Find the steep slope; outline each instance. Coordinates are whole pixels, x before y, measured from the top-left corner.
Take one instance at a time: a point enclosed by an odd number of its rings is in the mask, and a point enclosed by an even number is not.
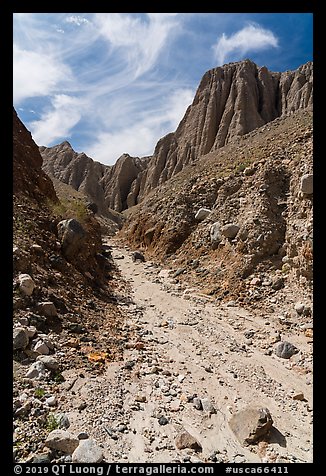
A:
[[[258,301],[273,290],[273,285],[282,287],[287,284],[309,300],[312,280],[312,111],[304,110],[283,118],[278,118],[269,124],[248,134],[219,150],[211,152],[150,193],[140,204],[125,212],[127,219],[123,231],[129,242],[135,247],[141,247],[147,251],[148,256],[155,256],[175,269],[180,269],[178,279],[192,281],[206,292],[220,298],[235,298],[251,304],[256,297]],[[201,207],[208,210],[202,219],[196,219],[196,214]]]
[[[101,213],[105,214],[108,207],[120,212],[140,202],[150,191],[176,174],[189,164],[195,162],[203,155],[220,148],[241,136],[281,116],[312,105],[312,92],[313,66],[310,62],[293,71],[278,73],[271,72],[265,67],[259,67],[249,60],[228,64],[208,71],[203,76],[192,104],[187,110],[176,131],[167,135],[158,141],[153,156],[141,158],[131,157],[124,153],[113,167],[105,166],[95,162],[84,154],[75,153],[69,143],[65,142],[57,146],[48,148],[40,147],[44,162],[44,170],[51,175],[87,194],[98,206]]]
[[[13,117],[13,159],[14,163],[13,234],[13,370],[14,460],[18,462],[26,460],[34,461],[34,454],[43,449],[46,436],[55,424],[56,412],[64,410],[64,396],[61,400],[60,383],[64,381],[63,371],[83,366],[91,374],[96,374],[103,369],[104,356],[99,364],[86,358],[89,353],[106,350],[107,343],[112,338],[109,351],[104,354],[106,359],[121,358],[121,344],[119,340],[123,318],[115,303],[115,269],[108,249],[102,249],[101,229],[93,214],[78,197],[67,197],[60,201],[61,194],[56,195],[52,182],[41,168],[42,160],[37,146],[14,110]],[[46,401],[47,397],[52,397],[52,404],[48,405]]]
[[[187,110],[176,131],[162,138],[157,144],[153,155],[146,170],[137,178],[139,193],[136,201],[142,200],[152,189],[161,184],[177,173],[190,163],[197,161],[199,157],[223,146],[233,140],[269,122],[278,117],[312,105],[312,92],[313,66],[311,62],[307,63],[296,70],[279,73],[270,72],[266,67],[259,67],[249,59],[236,63],[232,63],[207,71],[201,81],[192,104]]]
[[[15,195],[24,195],[39,201],[43,201],[47,198],[57,202],[57,198],[51,181],[47,175],[42,171],[42,158],[37,146],[33,141],[30,133],[19,119],[15,110],[13,110],[13,191]]]
[[[127,205],[127,197],[130,191],[132,184],[139,174],[146,166],[147,162],[146,158],[141,159],[124,154],[119,158],[114,166],[107,166],[94,161],[84,153],[78,153],[73,150],[69,142],[66,141],[56,146],[47,148],[45,147],[39,147],[43,158],[43,168],[49,175],[54,177],[67,184],[71,185],[74,189],[83,193],[93,202],[97,205],[99,213],[114,220],[111,210],[120,211],[134,204],[130,197]]]

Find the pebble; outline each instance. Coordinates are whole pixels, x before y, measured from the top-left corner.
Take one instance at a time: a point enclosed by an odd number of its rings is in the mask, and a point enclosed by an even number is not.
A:
[[[72,463],[100,463],[103,459],[103,451],[98,445],[95,440],[89,439],[85,440],[80,440],[79,446],[75,450],[72,455]]]
[[[84,440],[89,438],[89,436],[87,432],[79,432],[77,436],[78,440]]]
[[[46,404],[52,407],[56,406],[57,402],[57,400],[55,396],[50,396],[52,397],[48,397],[45,401],[45,405]]]
[[[196,397],[194,398],[193,399],[193,406],[198,410],[202,410],[202,403],[200,398]]]
[[[49,433],[45,441],[45,445],[53,450],[60,451],[70,454],[73,453],[79,444],[79,440],[69,432],[61,429],[57,429]]]
[[[169,422],[168,418],[164,417],[166,416],[162,416],[158,419],[158,423],[163,426],[164,425],[168,424]]]

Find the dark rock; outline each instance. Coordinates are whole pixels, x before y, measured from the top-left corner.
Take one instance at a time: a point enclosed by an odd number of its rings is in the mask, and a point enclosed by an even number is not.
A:
[[[275,354],[279,357],[281,358],[288,359],[295,354],[299,352],[299,349],[297,348],[292,344],[288,342],[284,341],[282,341],[277,344],[274,350]]]
[[[168,424],[169,422],[169,421],[165,416],[161,416],[158,420],[158,423],[163,426],[164,425]]]
[[[177,436],[175,442],[177,448],[180,449],[190,448],[198,452],[202,452],[202,447],[200,443],[189,433],[186,431],[184,431]]]
[[[143,254],[140,252],[136,251],[132,253],[132,261],[135,262],[138,260],[138,261],[145,262],[145,258]]]

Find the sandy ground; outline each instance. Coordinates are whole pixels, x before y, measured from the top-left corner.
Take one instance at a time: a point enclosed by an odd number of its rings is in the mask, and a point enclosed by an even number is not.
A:
[[[130,289],[130,299],[125,300],[126,286],[122,284],[120,305],[125,317],[125,329],[134,332],[134,342],[126,341],[124,361],[108,364],[103,375],[95,378],[80,370],[67,372],[63,386],[66,396],[66,408],[71,424],[69,431],[86,431],[102,445],[106,461],[121,462],[208,462],[312,462],[312,405],[311,342],[304,334],[287,330],[274,313],[262,315],[236,307],[217,303],[193,290],[180,290],[168,273],[152,263],[132,262],[130,250],[118,247],[112,240],[106,243],[113,247],[113,257]],[[231,415],[249,405],[267,406],[273,418],[274,425],[268,441],[246,447],[241,446],[228,424]],[[175,445],[175,437],[182,430],[187,430],[201,443],[202,452],[186,449],[178,450]],[[278,339],[287,340],[297,346],[301,351],[289,360],[279,358],[272,351]],[[196,409],[192,400],[193,395],[210,400],[216,413]],[[294,400],[293,395],[303,392],[304,400]],[[161,425],[158,419],[165,416],[169,423]]]

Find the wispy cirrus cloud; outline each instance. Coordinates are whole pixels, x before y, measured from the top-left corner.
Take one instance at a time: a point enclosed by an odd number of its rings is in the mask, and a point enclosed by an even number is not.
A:
[[[21,103],[24,99],[39,96],[46,96],[51,94],[63,83],[71,79],[71,71],[68,65],[63,63],[59,60],[51,55],[36,51],[26,50],[14,44],[13,53],[13,77],[14,81],[13,85],[14,101],[17,104]]]
[[[296,19],[275,15],[148,13],[14,13],[14,105],[20,110],[22,119],[31,131],[38,144],[49,146],[68,139],[77,151],[82,150],[95,159],[107,163],[113,163],[124,151],[135,155],[152,154],[156,143],[162,136],[175,129],[193,98],[194,93],[202,74],[207,70],[227,60],[241,60],[247,53],[265,62],[265,50],[269,54],[281,41],[272,33],[276,23],[284,41],[284,27],[280,29],[280,19],[298,25]],[[290,57],[289,51],[280,45],[280,51],[285,55],[270,55],[279,63],[279,58]],[[259,24],[262,17],[265,25],[270,25],[267,30]],[[295,59],[297,63],[299,47],[296,42]],[[288,62],[283,61],[283,66],[289,68]]]
[[[157,140],[168,132],[174,131],[185,112],[187,107],[191,104],[194,94],[194,90],[188,88],[184,89],[179,88],[170,94],[169,97],[161,97],[161,102],[154,101],[152,107],[147,107],[143,110],[135,104],[130,103],[127,98],[123,101],[113,104],[113,116],[120,122],[120,126],[116,131],[110,132],[101,132],[95,136],[93,142],[90,143],[86,151],[91,157],[96,157],[101,162],[108,163],[108,157],[112,156],[116,158],[120,157],[124,153],[129,153],[130,155],[143,156],[152,154],[154,145],[156,144]],[[114,109],[119,109],[120,113]]]
[[[272,47],[274,48],[278,46],[278,39],[272,31],[262,27],[256,23],[251,23],[234,34],[227,36],[224,32],[213,47],[214,49],[216,59],[219,64],[224,64],[226,60],[230,61],[232,59],[239,60],[244,58],[242,57],[250,52],[257,52]]]

